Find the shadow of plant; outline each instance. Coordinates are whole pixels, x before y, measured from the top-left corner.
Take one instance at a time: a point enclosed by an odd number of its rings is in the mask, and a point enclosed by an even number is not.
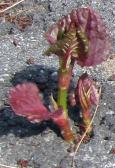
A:
[[[11,78],[11,82],[13,86],[14,86],[20,83],[28,82],[32,82],[36,84],[39,88],[42,93],[43,97],[43,101],[45,106],[49,107],[50,103],[50,101],[49,96],[52,92],[55,99],[57,98],[57,87],[58,77],[57,70],[53,68],[54,69],[50,68],[52,69],[43,66],[33,65],[29,66],[28,66],[23,70],[19,72],[18,72]],[[49,128],[55,132],[58,136],[61,136],[59,128],[51,121],[44,122],[38,123],[31,123],[25,118],[21,116],[17,116],[12,110],[9,106],[2,108],[0,115],[0,136],[4,135],[5,134],[12,133],[16,136],[22,137],[26,137],[34,135],[40,134],[45,130],[48,128]],[[72,120],[76,122],[78,122],[80,117],[79,108],[73,107],[75,108],[69,108],[69,115]],[[73,88],[73,82],[71,85],[71,88]],[[77,116],[76,114],[77,112]]]
[[[23,137],[39,134],[43,132],[47,127],[47,123],[45,122],[40,123],[36,124],[30,123],[26,118],[19,116],[18,116],[14,113],[10,107],[5,107],[5,108],[1,110],[0,117],[0,136],[5,135],[9,134],[7,133],[12,133],[16,136]]]
[[[49,94],[53,93],[54,98],[56,99],[57,97],[57,80],[58,82],[57,70],[48,68],[41,65],[42,66],[36,65],[32,65],[25,68],[25,69],[19,72],[17,72],[11,80],[11,82],[14,86],[20,83],[29,82],[31,82],[35,83],[43,94],[44,96],[44,104],[47,105],[49,104]]]

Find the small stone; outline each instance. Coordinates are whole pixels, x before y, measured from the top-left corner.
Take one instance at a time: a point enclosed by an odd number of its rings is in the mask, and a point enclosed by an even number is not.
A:
[[[115,16],[115,10],[112,11],[113,16]]]
[[[5,77],[9,77],[11,75],[7,74],[4,74],[1,76]],[[4,68],[4,70],[5,70],[5,69]]]
[[[55,82],[59,81],[58,80],[58,74],[55,70],[51,75],[51,79]]]
[[[103,103],[103,104],[105,107],[107,103]]]
[[[114,115],[115,113],[114,111],[110,110],[111,111],[107,111],[106,114]]]
[[[4,78],[0,78],[0,82],[3,82],[4,84]]]
[[[40,74],[44,74],[45,72],[42,68],[40,71]]]

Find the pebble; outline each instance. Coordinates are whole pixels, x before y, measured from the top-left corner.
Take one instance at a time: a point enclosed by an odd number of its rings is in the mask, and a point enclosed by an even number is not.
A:
[[[115,114],[115,112],[111,110],[109,111],[107,111],[106,114],[110,114],[111,115]]]
[[[2,76],[3,77],[9,77],[11,75],[9,74],[4,74],[0,75],[0,78]]]
[[[103,104],[105,107],[107,103],[103,103]]]
[[[112,11],[113,16],[115,16],[115,10]]]
[[[3,82],[4,84],[4,78],[0,78],[0,82]]]
[[[51,77],[50,78],[55,82],[59,81],[58,80],[58,73],[59,72],[55,71],[51,74]]]

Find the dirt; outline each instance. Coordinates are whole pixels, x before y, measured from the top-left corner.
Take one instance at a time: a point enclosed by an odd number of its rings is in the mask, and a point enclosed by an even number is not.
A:
[[[12,85],[26,81],[31,81],[36,83],[44,93],[45,100],[44,102],[47,106],[49,102],[48,98],[49,92],[53,92],[55,98],[56,97],[57,85],[58,58],[53,56],[47,57],[43,56],[43,53],[48,46],[44,34],[48,27],[63,15],[64,15],[73,8],[89,5],[88,1],[74,0],[59,1],[53,0],[52,1],[48,0],[32,0],[30,1],[24,1],[23,3],[16,7],[17,11],[13,9],[10,11],[12,15],[16,15],[16,12],[25,10],[26,12],[20,14],[26,16],[32,19],[31,24],[24,28],[24,30],[19,28],[18,22],[14,23],[4,22],[4,17],[1,18],[0,29],[0,108],[0,168],[4,168],[2,164],[12,167],[10,168],[16,167],[20,164],[26,164],[26,168],[71,168],[71,161],[72,157],[70,153],[68,153],[69,144],[64,141],[60,136],[59,132],[49,122],[45,122],[37,124],[32,124],[24,118],[15,115],[10,107],[8,103],[7,97],[9,89]],[[115,156],[114,152],[111,152],[115,147],[115,80],[108,80],[115,72],[114,67],[115,63],[115,59],[114,55],[115,49],[113,45],[110,57],[107,61],[93,68],[82,68],[78,66],[75,67],[73,73],[73,88],[76,84],[76,81],[81,74],[86,71],[90,75],[102,86],[102,93],[99,108],[94,123],[94,135],[88,144],[82,144],[75,158],[76,168],[115,168]],[[110,29],[113,43],[115,42],[115,32],[114,28],[115,22],[114,6],[115,2],[113,0],[107,1],[97,0],[90,2],[93,7],[101,13]]]

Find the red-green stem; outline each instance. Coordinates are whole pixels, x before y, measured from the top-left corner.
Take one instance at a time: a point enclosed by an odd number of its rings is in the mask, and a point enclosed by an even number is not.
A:
[[[59,107],[62,107],[64,116],[66,118],[68,117],[67,108],[67,99],[68,89],[69,87],[72,74],[72,71],[71,66],[69,69],[64,69],[62,67],[59,71],[59,76],[58,91],[58,102],[57,102]]]
[[[64,119],[63,114],[61,114],[63,115],[58,118],[54,118],[53,120],[59,127],[62,135],[65,140],[69,142],[74,140],[75,138],[75,137],[72,131],[70,126],[69,119],[68,118]]]
[[[58,102],[58,107],[61,107],[63,111],[62,117],[62,121],[63,121],[60,125],[60,121],[58,124],[61,130],[63,136],[66,141],[71,141],[75,139],[73,132],[72,132],[68,118],[67,102],[67,98],[68,90],[70,84],[72,73],[72,67],[67,68],[69,69],[64,69],[61,67],[59,71],[59,76],[58,91],[58,99],[57,104]]]

